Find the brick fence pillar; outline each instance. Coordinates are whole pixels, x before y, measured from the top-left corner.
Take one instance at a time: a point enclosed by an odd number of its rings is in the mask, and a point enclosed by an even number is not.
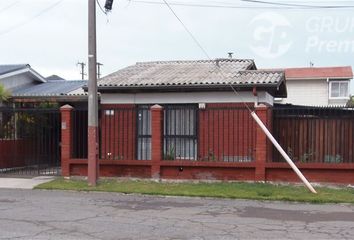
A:
[[[62,176],[70,176],[69,161],[71,157],[72,142],[71,135],[71,112],[73,111],[73,107],[69,105],[65,105],[60,108],[61,116],[61,168]]]
[[[151,107],[151,162],[151,177],[154,178],[159,179],[160,177],[160,163],[163,157],[163,150],[162,152],[163,146],[163,107],[159,105],[155,105]]]
[[[255,158],[256,164],[255,177],[255,181],[264,181],[266,180],[265,173],[265,166],[267,158],[267,138],[265,134],[261,128],[257,125],[256,132],[256,151]],[[264,105],[259,105],[256,109],[256,113],[265,126],[269,127],[268,126],[270,122],[268,119],[268,107]]]

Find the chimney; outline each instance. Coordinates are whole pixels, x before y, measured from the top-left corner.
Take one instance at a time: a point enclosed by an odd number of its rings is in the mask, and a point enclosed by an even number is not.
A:
[[[231,59],[234,57],[232,56],[233,54],[233,52],[228,52],[228,58]]]
[[[220,63],[219,65],[220,59],[216,59],[215,62],[216,66],[219,67],[220,67]]]

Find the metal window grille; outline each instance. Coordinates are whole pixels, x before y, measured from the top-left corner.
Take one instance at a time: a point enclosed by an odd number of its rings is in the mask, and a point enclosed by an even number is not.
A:
[[[137,160],[151,160],[151,113],[149,107],[150,106],[146,106],[140,105],[142,106],[138,106],[137,115]]]
[[[166,105],[164,112],[164,160],[197,160],[197,106],[193,105]]]

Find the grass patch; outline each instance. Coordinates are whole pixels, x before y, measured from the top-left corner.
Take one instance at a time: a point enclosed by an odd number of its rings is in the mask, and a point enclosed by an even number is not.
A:
[[[131,193],[136,193],[152,195],[186,196],[195,197],[208,197],[223,198],[242,199],[265,200],[295,201],[299,202],[322,203],[354,203],[354,189],[348,188],[337,189],[322,187],[316,187],[318,194],[312,194],[304,187],[300,186],[278,185],[263,183],[226,182],[210,183],[173,183],[146,181],[141,180],[137,181],[133,180],[122,180],[108,179],[100,180],[96,187],[92,187],[88,186],[86,181],[82,180],[68,180],[60,178],[50,182],[39,185],[35,189],[60,190],[92,191]]]

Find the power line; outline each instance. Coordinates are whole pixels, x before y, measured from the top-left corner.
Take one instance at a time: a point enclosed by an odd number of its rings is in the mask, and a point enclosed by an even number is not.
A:
[[[352,5],[317,5],[299,4],[290,3],[274,2],[270,1],[252,0],[242,0],[240,1],[252,3],[264,4],[280,6],[298,7],[311,8],[354,8],[354,6]]]
[[[15,2],[11,4],[10,4],[5,7],[1,9],[0,8],[0,13],[1,13],[9,9],[18,4],[21,0]]]
[[[23,27],[23,26],[28,24],[37,18],[46,13],[57,6],[62,2],[65,0],[60,0],[58,1],[46,8],[41,11],[28,20],[27,20],[12,27],[7,30],[0,32],[0,36],[7,34],[13,31],[18,29],[19,28]]]
[[[181,24],[187,32],[198,46],[208,58],[209,60],[210,58],[208,54],[199,42],[194,36],[192,33],[182,21],[171,7],[167,1],[165,0],[163,0],[166,5],[177,19]]]
[[[99,1],[100,0],[96,0],[96,1],[98,5],[100,10],[106,15],[107,15],[107,11],[104,10]]]
[[[184,28],[186,30],[193,40],[199,47],[209,60],[213,63],[213,62],[206,50],[203,47],[192,33],[178,16],[173,9],[166,0],[163,0],[166,5],[177,19],[182,25]],[[228,84],[234,93],[239,96],[243,104],[248,110],[251,114],[252,112],[252,111],[248,105],[246,103],[243,98],[236,90],[232,85],[230,82],[229,84]],[[214,63],[215,66],[218,70],[224,79],[226,79],[226,77],[217,63]]]
[[[242,6],[224,2],[215,2],[215,4],[202,4],[196,3],[176,2],[172,2],[168,4],[171,6],[183,6],[188,7],[209,8],[213,8],[236,9],[276,9],[298,10],[329,9],[349,9],[354,8],[354,5],[319,5],[291,4],[276,2],[256,1],[248,0],[250,1],[244,0],[239,0],[243,2],[273,5],[268,7],[262,6],[246,5]],[[164,1],[160,1],[140,0],[128,0],[129,2],[133,2],[142,4],[159,5],[165,5]]]
[[[172,2],[168,4],[171,6],[183,6],[188,7],[207,8],[216,8],[235,9],[293,9],[295,8],[287,7],[267,7],[247,6],[239,6],[228,4],[223,5],[211,4],[206,4],[188,3],[176,2]],[[127,0],[130,2],[138,3],[142,4],[159,5],[165,5],[165,3],[163,2],[152,1],[146,0]]]

